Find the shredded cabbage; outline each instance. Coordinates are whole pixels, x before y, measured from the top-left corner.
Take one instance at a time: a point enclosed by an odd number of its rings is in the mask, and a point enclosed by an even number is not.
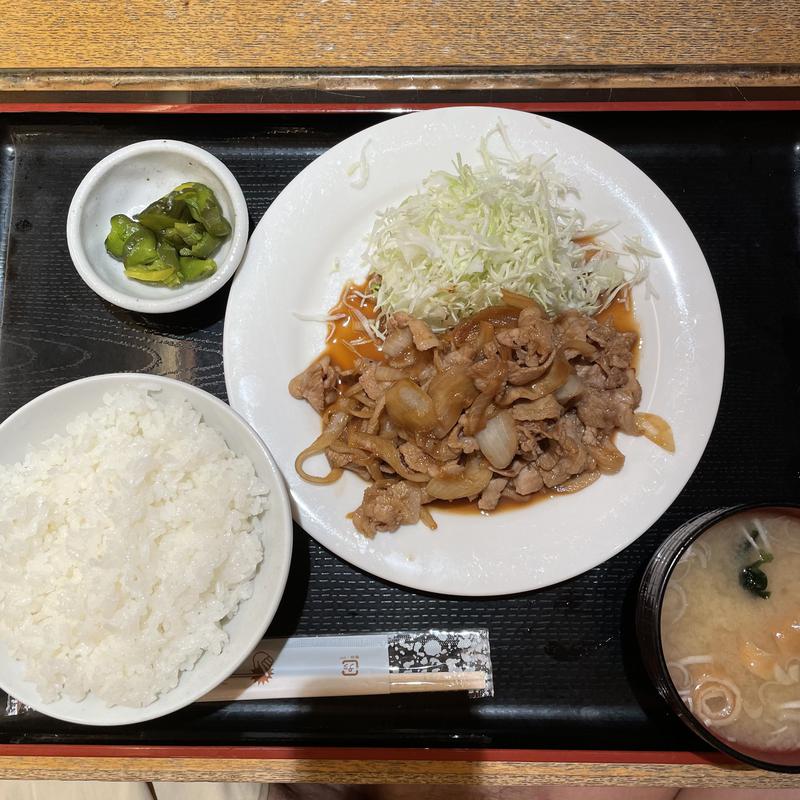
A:
[[[369,167],[366,153],[367,149],[371,144],[371,140],[367,140],[361,151],[359,160],[348,167],[346,171],[347,176],[352,178],[350,184],[353,188],[360,189],[365,187],[369,178]]]
[[[615,225],[601,222],[587,227],[583,215],[566,201],[574,189],[553,169],[552,158],[537,164],[531,156],[520,157],[513,149],[501,122],[480,141],[481,164],[472,168],[457,154],[453,172],[434,171],[423,182],[422,189],[399,204],[380,213],[368,238],[364,259],[371,274],[376,277],[372,285],[381,318],[402,310],[441,329],[491,304],[500,303],[503,288],[533,297],[552,315],[571,308],[590,314],[600,310],[622,288],[643,279],[646,268],[645,255],[655,255],[637,242],[628,241],[620,253],[595,238]],[[508,155],[490,153],[489,140],[499,135]],[[628,266],[621,265],[620,258],[630,261]]]

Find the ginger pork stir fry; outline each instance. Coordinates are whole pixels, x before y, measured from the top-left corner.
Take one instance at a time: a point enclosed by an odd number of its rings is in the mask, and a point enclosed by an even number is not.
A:
[[[636,336],[574,311],[549,319],[535,301],[505,291],[505,305],[489,307],[441,333],[434,333],[426,323],[399,311],[387,320],[381,360],[359,358],[353,369],[341,370],[325,355],[289,383],[292,396],[306,399],[323,418],[323,434],[296,458],[296,470],[306,481],[331,484],[348,468],[371,483],[351,518],[356,528],[367,537],[422,520],[429,528],[437,527],[425,505],[434,501],[475,500],[482,511],[492,511],[501,501],[522,502],[541,492],[572,492],[589,485],[601,475],[620,471],[625,459],[613,442],[615,431],[647,436],[666,449],[673,450],[671,430],[661,418],[636,412],[642,393],[631,361]],[[303,469],[308,457],[324,452],[332,469],[321,478]]]

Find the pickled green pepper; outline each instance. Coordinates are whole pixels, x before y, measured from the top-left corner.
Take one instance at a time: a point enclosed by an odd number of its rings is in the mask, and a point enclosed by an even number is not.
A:
[[[186,205],[174,191],[152,203],[135,217],[141,224],[155,232],[171,227],[186,218]]]
[[[111,229],[105,241],[105,246],[108,252],[117,259],[121,260],[123,256],[123,248],[126,240],[136,231],[143,227],[122,213],[111,217]]]
[[[208,232],[219,238],[227,237],[231,231],[230,223],[222,216],[221,209],[211,189],[203,184],[197,183],[185,183],[175,189],[176,196],[184,202],[189,209],[192,218],[203,225]]]
[[[131,233],[125,241],[123,246],[122,259],[126,268],[141,266],[153,262],[157,256],[157,241],[155,235],[151,230],[141,227]]]
[[[216,263],[211,259],[203,259],[181,256],[180,259],[180,272],[184,280],[190,282],[204,279],[214,273],[216,269]]]
[[[216,272],[216,262],[210,257],[230,234],[231,229],[212,190],[204,184],[193,182],[181,184],[173,191],[150,204],[132,219],[123,214],[118,214],[111,218],[111,229],[105,241],[106,248],[110,255],[123,262],[126,276],[132,279],[174,287],[189,281],[201,280]]]

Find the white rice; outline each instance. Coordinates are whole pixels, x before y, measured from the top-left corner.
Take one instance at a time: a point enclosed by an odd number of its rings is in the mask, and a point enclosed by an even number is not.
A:
[[[26,678],[34,682],[45,703],[63,696],[79,701],[91,691],[109,705],[145,706],[178,683],[181,671],[191,669],[205,651],[219,654],[229,639],[222,624],[252,592],[252,579],[263,556],[259,515],[265,509],[267,492],[248,459],[234,455],[218,432],[204,423],[189,403],[137,388],[104,395],[103,406],[70,422],[65,435],[54,436],[12,467],[0,465],[0,637],[13,657],[24,662]]]

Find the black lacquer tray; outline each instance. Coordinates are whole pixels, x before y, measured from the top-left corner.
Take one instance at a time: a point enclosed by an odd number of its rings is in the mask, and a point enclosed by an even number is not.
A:
[[[273,635],[351,633],[405,629],[484,627],[490,629],[496,695],[491,699],[471,700],[456,695],[376,697],[197,705],[150,723],[122,728],[90,729],[59,722],[34,713],[0,717],[0,742],[45,742],[110,744],[345,745],[632,750],[705,750],[662,704],[646,679],[637,649],[632,620],[640,574],[659,542],[680,523],[704,510],[730,504],[800,496],[800,115],[793,112],[603,112],[552,115],[612,145],[644,170],[666,192],[690,225],[708,260],[721,301],[726,337],[725,383],[719,415],[708,449],[688,485],[665,515],[635,543],[608,562],[573,580],[534,593],[490,599],[448,599],[395,587],[348,566],[297,529],[289,587],[269,633]],[[309,161],[355,131],[381,120],[382,115],[63,115],[15,116],[0,117],[0,420],[42,392],[75,378],[111,371],[152,372],[189,381],[224,398],[222,341],[227,289],[193,309],[171,315],[142,315],[115,308],[92,293],[74,271],[66,246],[65,221],[72,194],[89,168],[115,148],[146,138],[176,138],[199,144],[224,160],[242,184],[254,226],[279,191]]]

